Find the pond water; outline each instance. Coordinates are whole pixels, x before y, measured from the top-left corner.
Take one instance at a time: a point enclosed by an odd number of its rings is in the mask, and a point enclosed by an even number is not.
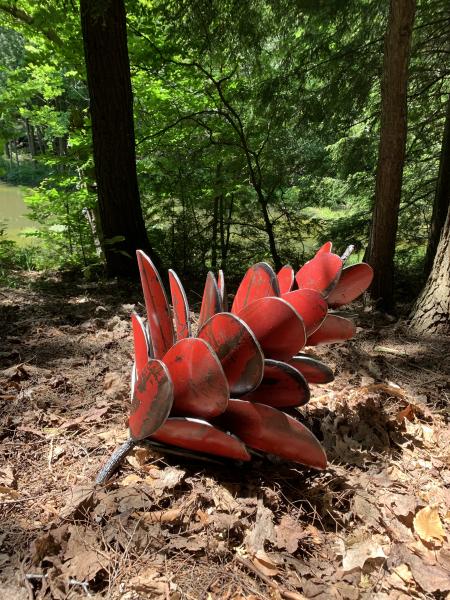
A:
[[[25,216],[27,209],[23,197],[23,191],[18,187],[10,185],[0,182],[0,227],[6,224],[6,238],[24,243],[25,239],[19,234],[30,228],[35,228],[37,225]]]

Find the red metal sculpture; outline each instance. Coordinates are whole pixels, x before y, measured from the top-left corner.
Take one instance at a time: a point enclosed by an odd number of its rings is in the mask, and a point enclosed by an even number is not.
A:
[[[347,340],[355,334],[353,321],[328,311],[353,301],[370,285],[373,273],[367,264],[358,264],[343,268],[348,252],[341,257],[332,253],[332,245],[329,241],[296,273],[288,264],[276,274],[267,263],[258,263],[249,268],[236,293],[230,313],[227,308],[224,273],[220,271],[217,280],[211,271],[207,276],[201,307],[197,335],[193,335],[187,298],[179,278],[171,269],[169,275],[172,304],[171,310],[159,274],[151,261],[142,251],[137,252],[147,315],[146,322],[132,314],[135,360],[132,371],[132,403],[129,421],[130,439],[116,451],[97,477],[99,483],[106,481],[125,454],[139,441],[145,440],[162,448],[201,453],[248,462],[256,450],[318,469],[326,468],[326,455],[318,440],[305,426],[282,410],[303,405],[310,399],[309,383],[326,383],[333,380],[333,373],[324,363],[301,352],[305,347]]]

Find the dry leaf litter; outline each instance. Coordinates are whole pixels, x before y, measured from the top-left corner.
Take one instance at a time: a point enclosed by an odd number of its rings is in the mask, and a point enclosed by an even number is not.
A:
[[[98,598],[137,600],[148,598],[224,600],[287,599],[450,599],[450,441],[449,428],[450,339],[415,339],[402,323],[389,323],[366,307],[352,313],[360,327],[355,341],[315,352],[335,368],[336,381],[325,386],[314,386],[311,403],[301,410],[301,417],[323,442],[331,464],[320,474],[296,465],[261,461],[239,467],[231,463],[209,463],[158,453],[144,445],[136,448],[107,487],[94,487],[94,476],[115,447],[127,438],[126,422],[132,354],[129,314],[134,307],[142,313],[138,288],[62,281],[56,277],[43,285],[36,276],[14,289],[0,289],[2,335],[0,385],[1,416],[0,459],[0,598],[7,600]]]

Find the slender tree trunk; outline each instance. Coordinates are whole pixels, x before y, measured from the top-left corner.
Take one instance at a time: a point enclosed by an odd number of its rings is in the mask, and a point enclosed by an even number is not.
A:
[[[258,198],[264,222],[266,233],[268,237],[269,245],[270,252],[274,263],[275,270],[279,270],[282,266],[282,262],[278,252],[273,224],[270,218],[268,207],[268,202],[260,188],[256,188],[256,191]]]
[[[447,211],[447,217],[443,228],[430,275],[413,311],[411,321],[411,327],[421,333],[450,335],[450,206]]]
[[[448,96],[446,116],[440,158],[438,179],[436,189],[433,207],[427,250],[425,258],[424,271],[425,276],[428,277],[431,271],[439,242],[446,218],[450,203],[450,95]]]
[[[213,211],[212,230],[211,253],[211,269],[215,272],[217,268],[218,233],[219,225],[219,210],[221,202],[221,166],[222,168],[221,162],[218,162],[216,167],[215,180],[215,191],[213,201]]]
[[[11,170],[13,167],[13,142],[11,139],[8,144],[9,154],[9,164]]]
[[[220,248],[221,255],[220,262],[220,268],[224,270],[224,263],[226,262],[225,243],[225,232],[224,211],[225,198],[222,194],[219,198],[219,226]]]
[[[109,275],[127,276],[136,271],[135,250],[141,247],[156,258],[150,247],[143,218],[137,181],[133,113],[133,104],[128,54],[124,0],[80,0],[80,10],[91,112],[93,145],[102,238]],[[110,243],[115,238],[121,241]]]
[[[407,129],[407,96],[408,68],[415,9],[415,0],[390,0],[390,6],[388,27],[385,39],[381,101],[381,129],[376,179],[375,202],[369,248],[369,261],[375,272],[371,292],[372,297],[381,309],[388,310],[393,309],[393,262],[398,221],[398,214],[401,196]]]
[[[217,258],[218,236],[218,228],[219,212],[220,196],[215,195],[213,202],[213,218],[212,222],[211,261],[211,268],[215,273],[217,269]]]
[[[46,147],[46,143],[43,134],[42,130],[40,127],[36,127],[36,136],[39,148],[40,155],[41,154],[45,154],[47,148]]]
[[[9,161],[11,158],[10,143],[8,140],[6,143],[5,141],[4,148],[6,157]]]
[[[21,166],[20,165],[19,161],[18,146],[17,139],[13,140],[13,145],[15,158],[17,167]]]
[[[28,144],[28,150],[30,154],[33,159],[36,154],[36,147],[34,135],[34,129],[32,125],[30,125],[29,121],[30,120],[26,119],[24,120],[26,129]]]
[[[225,198],[221,195],[220,210],[220,229],[221,251],[221,259],[220,268],[226,272],[231,232],[231,221],[233,212],[234,204],[234,194],[232,194],[229,202],[226,226],[225,225]]]

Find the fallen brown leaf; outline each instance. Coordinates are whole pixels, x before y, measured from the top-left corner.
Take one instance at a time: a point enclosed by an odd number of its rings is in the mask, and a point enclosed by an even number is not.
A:
[[[430,542],[437,540],[442,541],[446,536],[444,528],[443,528],[437,508],[427,506],[418,511],[415,516],[413,522],[415,531],[423,541]]]
[[[163,598],[165,599],[169,597],[169,584],[156,569],[149,567],[140,572],[138,576],[132,578],[126,586],[140,594],[145,594],[145,597],[158,598]]]
[[[0,466],[0,485],[2,485],[8,487],[12,487],[16,484],[14,474],[12,467],[9,465],[2,465],[4,466]]]
[[[259,550],[251,559],[256,568],[267,577],[273,577],[279,574],[279,570],[277,564],[267,555],[265,551]]]
[[[81,485],[75,487],[68,492],[66,499],[66,503],[60,513],[61,518],[67,518],[79,512],[85,512],[91,506],[94,492],[94,485]]]
[[[120,373],[114,372],[108,372],[105,376],[103,386],[106,393],[111,396],[121,392],[124,386],[123,379]]]
[[[163,511],[151,511],[153,512],[139,511],[133,513],[133,516],[138,518],[143,521],[147,523],[166,523],[173,522],[178,520],[182,513],[181,509],[170,509]]]
[[[75,577],[81,581],[89,581],[93,579],[99,571],[108,566],[105,552],[99,552],[100,544],[95,532],[87,528],[75,526],[69,528],[70,535],[65,554],[65,558],[64,569],[67,574]]]
[[[60,425],[60,429],[68,429],[78,425],[84,422],[92,423],[97,422],[101,422],[102,418],[108,411],[110,407],[103,407],[101,408],[95,408],[73,419],[67,421]]]
[[[344,572],[349,572],[356,568],[362,569],[365,563],[368,559],[379,558],[385,558],[386,556],[381,544],[380,536],[374,536],[372,537],[353,544],[345,549],[342,564]]]
[[[438,591],[445,592],[450,591],[450,572],[440,566],[436,565],[427,564],[423,559],[412,552],[403,545],[397,545],[390,554],[389,561],[399,561],[408,565],[415,580],[420,587],[426,592],[431,594]]]
[[[281,519],[280,524],[275,527],[276,539],[276,546],[281,549],[285,548],[290,553],[294,553],[298,548],[299,540],[306,535],[305,531],[301,524],[288,515],[284,515]]]
[[[149,484],[156,496],[160,496],[167,490],[171,490],[181,483],[186,473],[184,470],[173,467],[166,467],[165,469],[156,471],[155,473],[156,477],[151,476],[144,479],[145,483]]]
[[[275,532],[273,522],[273,512],[265,506],[260,498],[257,505],[257,511],[254,525],[252,529],[247,532],[244,542],[248,552],[252,556],[256,555],[259,551],[264,551],[264,547],[266,540],[275,543]]]

